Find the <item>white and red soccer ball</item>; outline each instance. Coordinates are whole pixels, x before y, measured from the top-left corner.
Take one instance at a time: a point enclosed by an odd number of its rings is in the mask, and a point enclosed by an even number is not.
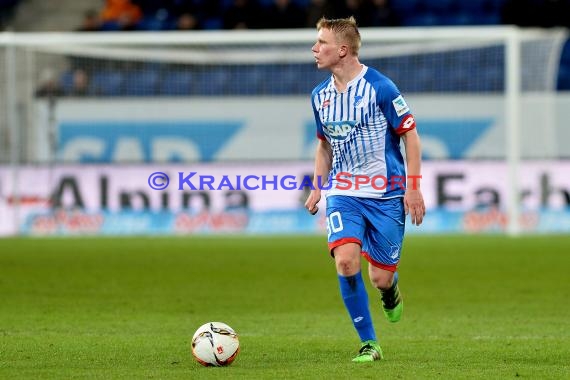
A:
[[[224,323],[220,322],[208,322],[198,328],[193,337],[191,342],[192,354],[199,363],[205,366],[226,366],[232,363],[235,359],[239,351],[239,342],[237,333],[231,327]]]

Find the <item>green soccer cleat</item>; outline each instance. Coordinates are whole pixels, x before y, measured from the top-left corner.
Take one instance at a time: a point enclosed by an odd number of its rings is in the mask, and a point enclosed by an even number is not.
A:
[[[381,292],[381,297],[384,314],[389,322],[393,323],[398,322],[401,318],[403,310],[403,302],[402,297],[397,284],[391,288],[387,290]]]
[[[383,355],[382,350],[379,344],[375,341],[366,341],[363,342],[358,355],[351,361],[360,363],[367,362],[371,362],[383,359]]]
[[[383,308],[384,314],[389,322],[394,323],[400,321],[402,315],[403,309],[403,302],[401,299],[400,302],[392,309],[388,309],[384,307]]]

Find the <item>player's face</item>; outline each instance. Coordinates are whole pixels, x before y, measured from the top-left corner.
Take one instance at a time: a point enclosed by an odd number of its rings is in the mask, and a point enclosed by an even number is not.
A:
[[[331,69],[339,60],[339,49],[340,47],[333,32],[329,29],[324,28],[319,30],[317,37],[317,42],[313,45],[312,50],[318,69]]]

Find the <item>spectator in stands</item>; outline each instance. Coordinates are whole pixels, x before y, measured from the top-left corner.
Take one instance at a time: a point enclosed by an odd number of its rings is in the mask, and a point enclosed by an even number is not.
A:
[[[192,30],[196,30],[200,29],[200,26],[198,17],[191,13],[183,13],[177,18],[176,23],[176,30],[183,31]]]
[[[261,9],[257,4],[255,0],[233,0],[232,4],[227,8],[224,11],[222,15],[222,23],[224,29],[253,29],[259,27],[260,21],[264,17],[261,13]]]
[[[97,11],[92,9],[85,12],[83,18],[81,25],[75,31],[86,32],[95,32],[101,30],[101,20]]]
[[[390,0],[372,0],[371,19],[371,26],[400,26],[401,24],[398,16],[395,11],[391,8]]]
[[[79,97],[88,96],[90,92],[89,89],[89,79],[87,74],[85,70],[81,69],[77,69],[73,72],[72,81],[72,86],[67,95],[74,97]]]
[[[273,4],[268,7],[266,11],[266,15],[264,18],[266,28],[280,29],[289,28],[301,28],[305,27],[306,21],[306,10],[290,0],[274,0]]]
[[[49,68],[43,70],[40,76],[40,84],[39,88],[35,91],[35,96],[40,97],[46,97],[50,98],[62,96],[64,95],[64,91],[59,82],[53,69]]]
[[[142,10],[136,5],[129,0],[106,0],[105,6],[100,14],[101,19],[103,23],[112,23],[117,25],[118,29],[123,30],[135,30],[137,23],[141,21],[143,16]]]
[[[335,1],[323,0],[311,0],[311,1],[307,8],[307,20],[306,27],[310,28],[314,28],[319,20],[323,17],[331,19],[336,17],[337,12],[336,10]]]
[[[196,30],[203,29],[203,18],[204,16],[203,7],[199,4],[193,1],[183,0],[171,0],[167,7],[170,14],[175,20],[175,30]]]

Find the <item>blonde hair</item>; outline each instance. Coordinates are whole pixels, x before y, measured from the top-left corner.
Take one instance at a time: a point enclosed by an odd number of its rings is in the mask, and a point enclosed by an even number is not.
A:
[[[361,43],[361,38],[355,18],[352,16],[348,18],[334,19],[327,19],[323,17],[318,21],[316,26],[318,32],[322,29],[329,29],[334,33],[338,42],[346,43],[349,47],[352,54],[357,56]]]

